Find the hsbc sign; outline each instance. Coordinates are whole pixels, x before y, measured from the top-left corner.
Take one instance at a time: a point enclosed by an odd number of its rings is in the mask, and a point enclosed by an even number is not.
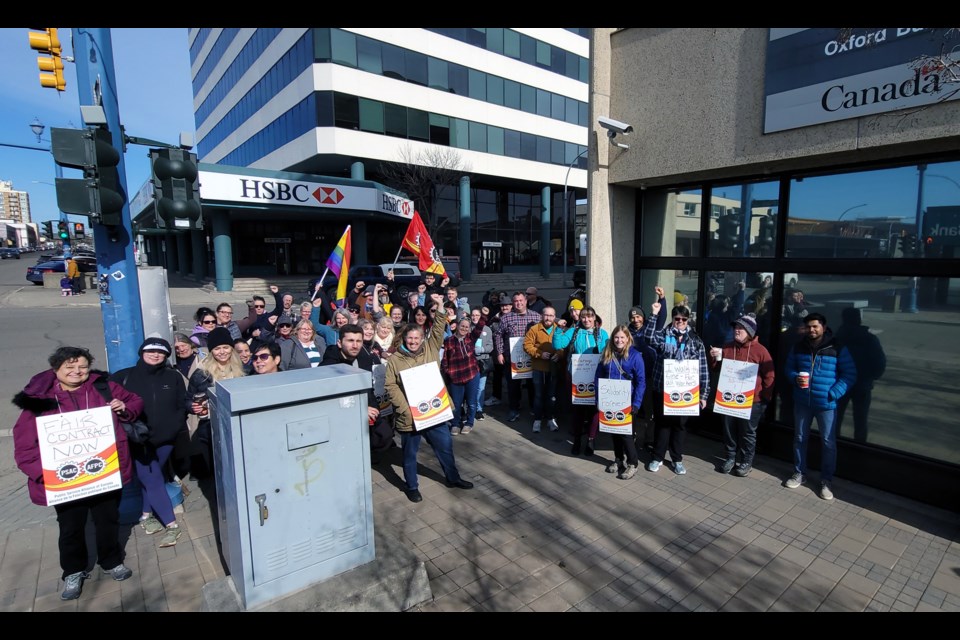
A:
[[[200,194],[202,199],[235,202],[249,204],[260,203],[270,206],[292,206],[372,211],[405,218],[412,218],[413,208],[412,201],[375,188],[292,180],[201,171],[200,176]]]

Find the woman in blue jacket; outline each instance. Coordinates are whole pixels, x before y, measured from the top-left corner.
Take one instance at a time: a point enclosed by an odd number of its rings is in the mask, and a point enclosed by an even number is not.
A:
[[[608,333],[598,326],[596,312],[592,307],[587,306],[582,309],[577,324],[562,331],[558,329],[554,331],[552,340],[555,350],[566,350],[568,379],[567,389],[570,388],[570,374],[573,354],[600,354],[606,346],[608,339]],[[581,451],[583,432],[588,431],[588,441],[584,453],[588,456],[594,453],[593,443],[596,433],[591,427],[591,421],[596,414],[595,400],[593,405],[572,405],[572,424],[573,444],[570,455],[579,455]]]
[[[599,389],[599,379],[627,380],[631,381],[631,411],[633,432],[631,435],[611,434],[614,446],[615,462],[608,465],[605,472],[612,473],[617,472],[620,479],[626,480],[632,478],[638,470],[639,462],[635,442],[638,412],[643,401],[645,390],[645,367],[641,353],[631,346],[632,340],[628,326],[621,324],[614,328],[610,338],[605,347],[595,375],[595,388]],[[626,465],[624,465],[624,455],[626,455]]]

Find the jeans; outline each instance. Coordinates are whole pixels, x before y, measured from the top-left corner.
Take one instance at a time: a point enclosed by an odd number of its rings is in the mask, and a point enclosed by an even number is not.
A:
[[[534,420],[549,420],[554,418],[554,395],[556,387],[553,377],[550,371],[545,371],[533,370],[532,375],[532,381],[534,392],[533,406]]]
[[[451,426],[455,427],[463,425],[472,426],[474,425],[476,411],[478,407],[476,401],[479,382],[481,375],[478,374],[465,384],[460,384],[450,383],[448,386],[454,404],[453,411],[454,415]],[[465,418],[461,419],[461,413],[463,405],[466,399],[466,414]]]
[[[403,457],[403,471],[407,491],[418,489],[419,485],[417,473],[417,455],[421,439],[426,439],[433,449],[447,481],[452,483],[458,482],[461,478],[456,466],[452,446],[452,438],[449,429],[445,423],[421,432],[401,432],[401,445]]]
[[[88,516],[92,516],[95,532],[98,563],[105,570],[113,569],[124,560],[124,551],[119,541],[119,507],[122,491],[116,490],[72,501],[54,505],[59,525],[59,547],[62,578],[87,569],[88,553],[85,532]]]
[[[749,419],[739,418],[728,415],[722,415],[723,429],[723,438],[726,454],[726,459],[747,465],[752,466],[755,454],[756,444],[756,436],[758,425],[766,407],[765,403],[755,402],[752,407]]]
[[[820,409],[794,403],[795,432],[794,437],[794,452],[795,472],[806,475],[807,465],[807,445],[813,420],[816,417],[821,439],[821,482],[831,482],[835,471],[837,450],[836,437],[836,413],[834,409]]]
[[[133,457],[136,475],[142,486],[142,512],[155,514],[162,524],[167,525],[175,523],[176,519],[171,501],[166,489],[166,481],[164,471],[165,464],[173,450],[173,444],[165,444]]]
[[[485,389],[487,381],[488,375],[481,372],[479,378],[477,387],[476,402],[477,411],[482,411],[484,404]]]

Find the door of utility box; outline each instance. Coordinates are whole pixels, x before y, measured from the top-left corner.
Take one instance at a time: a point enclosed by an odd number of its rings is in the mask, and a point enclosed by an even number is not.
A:
[[[225,558],[235,584],[246,608],[271,601],[375,559],[367,409],[367,390],[373,385],[370,372],[343,364],[221,381],[216,384],[212,408],[220,533]]]

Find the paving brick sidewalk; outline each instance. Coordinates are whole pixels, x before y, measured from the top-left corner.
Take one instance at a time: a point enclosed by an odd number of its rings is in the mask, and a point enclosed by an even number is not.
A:
[[[665,466],[656,474],[643,471],[627,482],[603,472],[612,455],[603,435],[596,456],[571,458],[563,432],[531,434],[528,428],[497,421],[499,407],[469,435],[456,437],[454,446],[461,473],[477,485],[470,491],[446,488],[430,447],[420,450],[422,503],[408,503],[401,490],[399,449],[373,468],[375,526],[391,525],[426,564],[434,599],[416,608],[421,611],[764,611],[909,611],[960,611],[960,516],[838,479],[833,502],[819,500],[812,485],[790,491],[780,485],[790,470],[788,464],[759,456],[756,470],[745,480],[714,471],[719,443],[696,435],[688,437],[687,476],[676,476]],[[118,584],[96,572],[79,600],[61,603],[54,509],[31,506],[21,485],[5,477],[0,494],[0,611],[199,611],[201,585],[223,577],[207,503],[194,483],[180,520],[187,530],[175,548],[161,549],[135,525],[126,541],[127,563],[135,572],[132,579]],[[10,437],[0,436],[0,455],[8,455]]]

